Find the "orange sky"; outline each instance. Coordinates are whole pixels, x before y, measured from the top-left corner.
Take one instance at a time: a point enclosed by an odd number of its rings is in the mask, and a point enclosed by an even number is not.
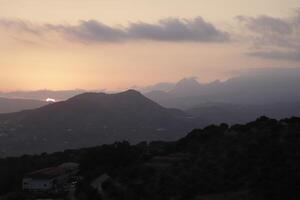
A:
[[[56,32],[41,36],[37,36],[14,27],[4,27],[0,28],[0,49],[1,53],[0,62],[0,90],[33,90],[46,88],[51,89],[71,89],[75,88],[92,89],[114,89],[125,88],[135,85],[141,86],[163,81],[174,81],[189,76],[198,76],[200,81],[206,82],[218,79],[225,79],[240,71],[251,68],[270,67],[300,67],[299,62],[290,60],[264,59],[245,55],[251,46],[246,42],[235,41],[227,42],[208,42],[132,40],[123,42],[83,43],[64,38]],[[25,0],[0,0],[0,19],[20,21],[28,23],[35,27],[42,27],[46,24],[59,25],[63,24],[76,25],[82,20],[88,20],[93,19],[112,27],[127,27],[129,22],[139,22],[155,24],[162,19],[170,17],[193,19],[199,15],[207,22],[215,26],[218,30],[226,32],[236,32],[234,17],[239,15],[256,16],[263,14],[282,18],[290,16],[294,9],[300,6],[300,2],[296,0],[267,0],[263,1],[255,0],[251,1],[235,0],[222,1],[216,0],[207,1],[201,0],[175,0],[171,1],[154,0],[150,1],[144,0],[123,0],[122,2],[114,0]]]

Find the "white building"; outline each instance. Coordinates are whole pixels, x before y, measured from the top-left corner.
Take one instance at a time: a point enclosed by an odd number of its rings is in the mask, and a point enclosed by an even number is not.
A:
[[[23,178],[22,184],[23,190],[30,191],[55,191],[55,190],[63,188],[62,186],[67,183],[72,176],[77,174],[78,172],[78,167],[79,165],[75,163],[65,163],[61,165],[56,167],[47,168],[36,171],[26,174]]]

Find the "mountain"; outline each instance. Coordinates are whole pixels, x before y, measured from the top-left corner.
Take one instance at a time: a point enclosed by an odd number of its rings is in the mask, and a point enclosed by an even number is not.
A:
[[[23,110],[33,109],[41,107],[48,104],[47,102],[43,101],[27,99],[19,99],[1,98],[0,96],[0,113],[4,113],[17,112]]]
[[[217,81],[205,84],[200,84],[193,78],[180,80],[177,84],[176,87],[169,91],[154,91],[146,93],[145,96],[157,102],[162,106],[183,109],[188,109],[199,105],[200,104],[210,102],[224,103],[246,105],[254,105],[271,104],[283,102],[293,102],[300,101],[300,94],[298,91],[298,87],[300,84],[300,69],[298,68],[280,69],[275,68],[271,69],[261,69],[247,72],[223,82]]]
[[[94,93],[85,93],[61,102],[51,104],[34,110],[24,111],[16,113],[0,115],[0,150],[3,155],[10,155],[28,153],[33,153],[48,152],[66,149],[83,147],[108,143],[112,143],[118,141],[127,140],[134,143],[145,140],[173,140],[178,138],[187,131],[197,126],[193,119],[183,112],[175,109],[167,109],[161,106],[134,90],[130,90],[116,94]]]
[[[192,78],[185,78],[179,81],[172,90],[169,91],[169,93],[175,95],[173,96],[181,97],[188,96],[192,96],[196,93],[197,94],[201,88],[202,85],[197,81],[195,77],[190,77]]]
[[[212,99],[215,100],[214,95],[216,94],[216,90],[219,90],[220,86],[222,85],[220,81],[217,80],[213,82],[205,84],[200,84],[194,76],[190,78],[185,78],[179,81],[175,84],[173,88],[168,91],[159,90],[155,90],[145,93],[145,96],[165,107],[173,108],[184,109],[190,108],[210,100]]]

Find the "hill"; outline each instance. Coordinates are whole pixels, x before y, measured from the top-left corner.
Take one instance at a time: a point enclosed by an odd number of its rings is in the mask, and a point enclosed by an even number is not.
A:
[[[133,143],[145,140],[175,140],[182,136],[182,134],[196,126],[195,122],[190,119],[188,115],[181,111],[173,109],[167,109],[148,99],[135,90],[130,90],[116,94],[94,93],[87,93],[76,96],[67,100],[42,107],[38,109],[9,114],[4,114],[0,115],[0,134],[1,132],[0,150],[3,155],[49,152],[73,148],[77,148],[110,143],[117,141],[127,140]]]

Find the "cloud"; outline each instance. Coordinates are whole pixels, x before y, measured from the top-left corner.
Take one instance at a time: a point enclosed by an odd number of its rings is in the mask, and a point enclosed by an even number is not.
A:
[[[121,26],[115,27],[106,25],[96,20],[80,21],[77,25],[63,24],[47,24],[39,25],[20,20],[6,20],[4,19],[0,20],[0,27],[14,29],[39,36],[47,35],[53,33],[57,33],[65,38],[85,43],[121,42],[130,41],[145,40],[165,42],[225,42],[230,40],[229,34],[216,28],[215,26],[199,17],[192,19],[187,19],[171,18],[163,19],[154,24],[142,22],[131,23],[127,26]]]
[[[257,17],[240,16],[236,17],[246,30],[247,33],[246,38],[253,43],[254,50],[247,53],[249,55],[269,59],[285,60],[300,61],[300,21],[300,11],[296,11],[294,15],[288,18],[277,18],[265,15]]]
[[[82,21],[77,25],[76,26],[72,25],[55,25],[49,24],[45,25],[46,29],[53,32],[57,32],[62,34],[66,37],[73,40],[77,40],[81,42],[114,42],[123,41],[128,39],[128,35],[125,30],[124,30],[120,28],[114,28],[106,25],[100,22],[94,20],[90,20],[88,21]]]
[[[32,24],[32,23],[26,21],[18,20],[20,19],[14,20],[4,19],[0,19],[0,27],[2,28],[9,29],[13,29],[20,32],[26,32],[35,35],[39,35],[43,32],[37,26]]]
[[[190,20],[186,19],[171,18],[160,20],[158,24],[149,24],[141,22],[139,23],[133,23],[128,27],[127,31],[131,37],[139,39],[149,40],[164,41],[183,41],[206,42],[223,42],[229,40],[229,34],[226,33],[219,30],[211,24],[205,21],[200,17]]]

